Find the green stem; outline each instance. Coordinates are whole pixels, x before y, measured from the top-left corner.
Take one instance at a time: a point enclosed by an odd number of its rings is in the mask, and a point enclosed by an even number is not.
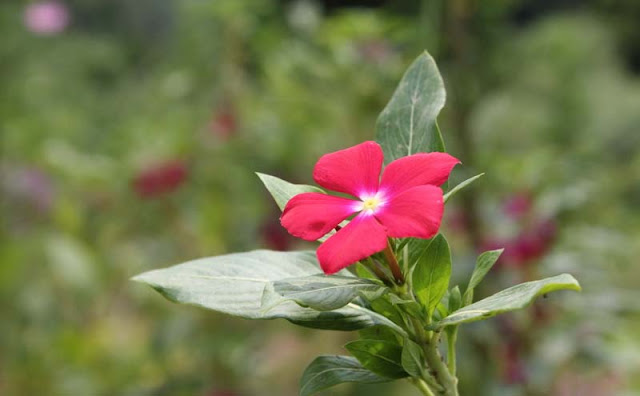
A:
[[[424,351],[426,360],[429,366],[433,371],[437,381],[443,386],[444,390],[442,394],[446,396],[459,396],[457,388],[457,378],[450,373],[448,368],[443,361],[438,349],[437,345],[439,338],[439,333],[435,333],[433,337],[422,344]]]
[[[455,328],[447,332],[447,364],[449,371],[452,376],[456,377],[456,351],[455,346],[457,338],[457,333],[458,329],[457,326]]]
[[[412,383],[420,390],[423,395],[428,396],[435,396],[434,394],[429,387],[423,380],[416,378],[412,378]]]

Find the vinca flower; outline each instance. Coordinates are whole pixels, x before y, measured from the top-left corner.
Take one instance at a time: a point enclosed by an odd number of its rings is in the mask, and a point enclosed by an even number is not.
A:
[[[332,274],[360,260],[385,249],[388,244],[388,238],[431,238],[438,232],[444,211],[443,193],[440,187],[448,178],[453,167],[461,161],[448,154],[439,152],[420,153],[403,157],[389,163],[381,174],[383,159],[382,149],[376,142],[368,141],[352,147],[321,156],[314,169],[313,178],[319,185],[329,190],[350,195],[357,199],[352,199],[319,193],[304,193],[294,196],[286,205],[281,218],[281,224],[294,236],[311,241],[319,239],[351,216],[356,214],[345,227],[340,229],[318,248],[317,257],[325,274]]]

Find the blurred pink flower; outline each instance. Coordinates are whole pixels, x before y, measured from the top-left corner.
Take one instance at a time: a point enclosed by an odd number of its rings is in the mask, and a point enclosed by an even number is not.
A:
[[[38,210],[42,212],[46,212],[50,210],[53,204],[54,194],[53,182],[47,174],[38,169],[31,167],[5,167],[0,174],[0,189],[6,196],[14,199],[20,202],[30,204]]]
[[[528,213],[531,210],[532,204],[530,195],[527,193],[520,193],[510,197],[504,202],[503,206],[503,210],[505,214],[512,218],[517,219],[522,217]]]
[[[24,23],[27,29],[34,33],[42,35],[53,35],[61,32],[68,26],[70,19],[68,9],[65,5],[57,1],[42,1],[27,5],[24,12]]]
[[[231,107],[232,106],[224,106],[215,112],[214,116],[210,124],[210,128],[213,133],[222,139],[225,140],[231,137],[236,132],[237,128],[237,121],[235,113]]]
[[[183,161],[175,160],[156,165],[141,172],[135,177],[132,183],[135,192],[142,198],[152,198],[174,191],[182,185],[186,179],[188,173],[186,165]]]

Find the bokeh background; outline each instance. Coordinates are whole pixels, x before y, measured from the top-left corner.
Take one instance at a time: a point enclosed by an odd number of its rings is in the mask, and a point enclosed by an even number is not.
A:
[[[2,197],[0,263],[0,395],[165,395],[242,396],[295,395],[303,368],[319,353],[345,353],[341,346],[357,334],[303,330],[283,321],[248,321],[170,303],[148,288],[128,280],[138,273],[199,257],[262,247],[283,250],[309,247],[289,237],[279,225],[277,209],[253,171],[269,173],[294,182],[311,183],[311,170],[318,156],[372,138],[375,120],[410,62],[425,48],[436,58],[448,89],[448,102],[440,121],[448,150],[464,162],[451,176],[455,183],[482,171],[487,175],[449,203],[443,229],[454,249],[454,283],[465,285],[479,250],[506,246],[505,255],[477,295],[481,297],[518,282],[568,271],[582,282],[584,293],[555,293],[527,310],[462,328],[459,356],[462,395],[637,395],[640,391],[640,46],[640,3],[634,0],[544,1],[427,0],[423,1],[123,0],[8,1],[0,3],[0,190]],[[416,395],[407,383],[388,385],[335,387],[325,395]]]

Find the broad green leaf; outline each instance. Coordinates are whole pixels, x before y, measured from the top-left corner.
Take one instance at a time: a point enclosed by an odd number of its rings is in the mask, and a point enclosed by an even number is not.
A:
[[[436,119],[445,102],[446,95],[443,81],[433,58],[426,51],[416,59],[405,73],[391,99],[378,118],[376,125],[376,141],[382,146],[387,164],[395,159],[421,152],[444,151],[444,143],[436,123]]]
[[[424,372],[424,368],[423,364],[424,360],[422,348],[417,344],[409,339],[405,339],[402,351],[401,360],[402,366],[406,372],[410,374],[413,377],[422,378]]]
[[[444,195],[443,200],[445,204],[453,195],[454,195],[461,190],[466,187],[470,184],[484,175],[484,173],[481,173],[462,182],[457,185],[452,189],[445,194]]]
[[[362,339],[366,339],[379,340],[391,342],[397,344],[398,340],[398,336],[391,330],[385,326],[372,326],[359,331],[360,337]]]
[[[497,249],[499,250],[486,251],[479,255],[476,261],[476,265],[472,274],[464,296],[465,305],[471,304],[473,297],[473,291],[486,275],[497,261],[504,250],[505,249]]]
[[[355,358],[348,356],[339,356],[319,356],[306,368],[301,379],[299,396],[311,396],[323,390],[342,383],[352,382],[368,384],[386,382],[390,381],[390,379],[379,376],[363,367]]]
[[[322,311],[334,310],[342,307],[346,305],[356,298],[360,292],[378,293],[382,294],[389,289],[375,282],[368,280],[354,277],[317,275],[312,275],[307,277],[297,278],[290,278],[273,282],[274,291],[286,299],[294,301],[300,305]]]
[[[273,176],[257,172],[256,173],[274,199],[279,208],[283,210],[287,202],[295,195],[308,192],[312,192],[325,193],[321,189],[313,186],[293,184]]]
[[[355,330],[383,323],[377,314],[354,304],[333,311],[321,312],[308,308],[304,308],[292,301],[282,301],[269,310],[265,310],[262,304],[263,291],[271,282],[293,277],[302,277],[321,273],[314,251],[290,252],[277,252],[265,250],[250,251],[196,260],[171,267],[147,272],[132,279],[151,286],[171,301],[198,306],[240,317],[252,319],[264,319],[283,318],[299,325],[316,328],[340,330]]]
[[[346,344],[345,347],[364,367],[381,376],[389,378],[402,378],[408,376],[402,367],[401,361],[402,347],[396,343],[386,341],[365,339],[360,339]]]
[[[536,281],[527,282],[508,288],[493,295],[456,311],[437,323],[436,322],[435,327],[440,327],[475,321],[489,318],[502,313],[524,308],[529,305],[540,295],[559,290],[570,290],[581,291],[579,283],[569,274],[563,274],[557,276]]]
[[[430,317],[434,310],[447,291],[451,272],[451,257],[449,247],[447,242],[443,235],[439,234],[433,239],[416,264],[412,276],[412,283],[415,295],[418,300],[425,308]]]

